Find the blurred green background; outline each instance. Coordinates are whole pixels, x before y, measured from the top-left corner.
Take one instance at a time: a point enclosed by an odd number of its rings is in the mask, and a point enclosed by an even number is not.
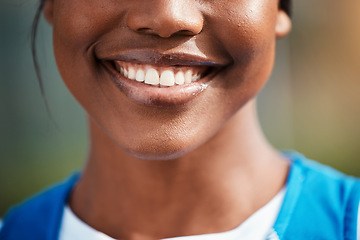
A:
[[[360,152],[360,1],[356,0],[345,1],[331,0],[294,0],[293,31],[289,37],[278,41],[277,58],[275,69],[270,81],[261,94],[258,101],[260,119],[265,132],[270,141],[279,149],[294,149],[303,153],[308,157],[330,165],[348,174],[360,176],[360,165],[358,161]],[[32,64],[30,45],[30,30],[37,0],[0,0],[0,217],[4,214],[8,207],[50,184],[63,178],[76,169],[81,168],[87,149],[86,123],[84,112],[67,91],[58,74],[52,53],[51,28],[42,20],[39,26],[38,43],[40,62],[44,79],[46,93],[54,121],[47,114]]]

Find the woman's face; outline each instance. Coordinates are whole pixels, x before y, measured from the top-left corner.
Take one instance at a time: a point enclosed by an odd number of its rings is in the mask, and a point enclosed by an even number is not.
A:
[[[121,148],[136,157],[152,159],[162,159],[178,157],[189,152],[207,141],[243,106],[258,93],[269,77],[273,64],[276,37],[287,33],[290,28],[290,22],[285,13],[278,9],[278,0],[47,0],[45,7],[45,16],[53,26],[54,51],[59,70],[65,83],[71,92],[87,112],[90,118]]]

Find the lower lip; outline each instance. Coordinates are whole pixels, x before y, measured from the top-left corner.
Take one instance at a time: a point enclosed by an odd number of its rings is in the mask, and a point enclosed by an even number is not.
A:
[[[181,85],[177,85],[170,87],[162,87],[154,86],[133,80],[128,79],[115,70],[111,62],[102,62],[105,68],[111,75],[113,81],[117,86],[120,90],[123,93],[130,99],[135,102],[145,105],[159,106],[163,107],[166,106],[170,106],[184,105],[190,102],[206,90],[214,74],[209,74],[203,78],[195,82],[187,84]]]

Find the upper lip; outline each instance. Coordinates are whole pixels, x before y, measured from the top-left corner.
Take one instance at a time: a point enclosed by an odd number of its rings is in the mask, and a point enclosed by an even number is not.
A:
[[[199,54],[179,53],[169,52],[171,53],[163,53],[152,50],[134,50],[118,53],[109,54],[105,56],[97,56],[100,60],[105,61],[121,61],[137,63],[142,64],[156,65],[161,66],[204,66],[221,67],[225,66],[229,64],[229,62],[222,60],[217,60],[204,57]]]

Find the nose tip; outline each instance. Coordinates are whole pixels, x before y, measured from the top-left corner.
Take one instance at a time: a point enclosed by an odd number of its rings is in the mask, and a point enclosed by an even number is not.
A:
[[[136,32],[147,34],[157,35],[163,38],[167,38],[176,35],[197,35],[203,30],[203,18],[202,14],[195,5],[193,0],[160,0],[154,1],[148,0],[144,0],[137,6],[129,10],[127,17],[127,24],[129,28]]]

